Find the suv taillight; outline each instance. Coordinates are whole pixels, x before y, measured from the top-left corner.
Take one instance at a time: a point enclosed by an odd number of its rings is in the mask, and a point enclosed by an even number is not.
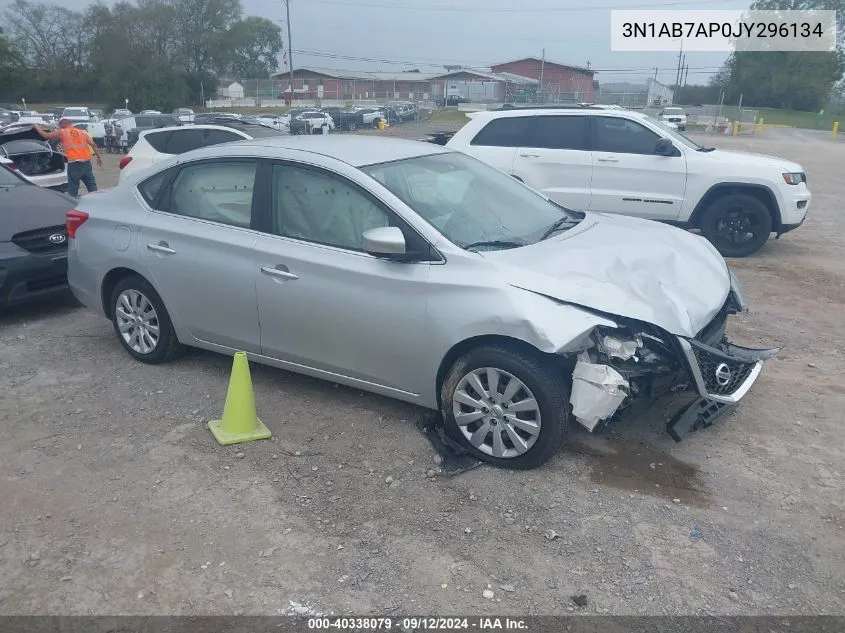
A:
[[[89,217],[88,213],[74,209],[66,213],[66,230],[68,238],[75,238],[76,232]]]
[[[6,167],[10,170],[15,171],[19,171],[19,167],[13,162],[8,162],[10,163],[5,163]]]
[[[121,170],[125,168],[132,160],[132,156],[124,156],[119,162],[119,169]]]

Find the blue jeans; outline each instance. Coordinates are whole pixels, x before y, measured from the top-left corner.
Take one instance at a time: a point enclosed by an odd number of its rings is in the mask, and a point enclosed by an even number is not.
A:
[[[67,171],[68,175],[68,193],[72,196],[77,197],[79,193],[80,182],[84,182],[86,188],[89,193],[97,190],[97,186],[95,180],[91,161],[77,161],[73,162],[69,162]]]

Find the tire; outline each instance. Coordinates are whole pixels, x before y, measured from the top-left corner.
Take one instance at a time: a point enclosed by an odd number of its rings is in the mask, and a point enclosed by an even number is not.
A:
[[[699,225],[704,235],[724,257],[745,257],[759,250],[768,240],[773,227],[772,217],[767,207],[756,197],[746,194],[729,194],[717,199],[707,207],[700,220]]]
[[[127,352],[136,360],[149,364],[160,364],[174,359],[183,349],[177,338],[167,311],[161,298],[152,286],[144,279],[136,275],[130,275],[119,281],[112,292],[111,303],[112,322],[119,341]],[[142,344],[148,346],[153,339],[151,330],[147,330],[147,336],[133,337],[138,331],[137,326],[127,331],[128,341],[121,330],[124,324],[128,322],[132,314],[136,316],[146,314],[149,320],[147,327],[158,326],[158,337],[149,351],[144,351]],[[150,315],[147,305],[152,308],[154,314]]]
[[[476,348],[458,359],[449,370],[441,386],[441,409],[447,433],[454,438],[474,456],[495,466],[517,469],[531,469],[541,465],[557,452],[565,438],[570,419],[569,386],[561,371],[539,355],[530,355],[505,346],[493,345]],[[491,368],[498,374],[496,394],[486,399],[487,413],[468,404],[467,396],[479,403],[481,393],[471,386],[475,378],[480,388],[486,391],[490,389],[489,372]],[[533,412],[522,408],[515,416],[511,409],[515,403],[528,403],[532,395],[534,401]],[[522,450],[518,449],[510,430],[522,441]],[[517,416],[520,422],[518,426],[508,421]],[[509,387],[518,387],[514,394],[508,394]],[[502,440],[497,449],[496,435]],[[465,416],[459,423],[455,415]],[[470,439],[475,434],[476,444]]]

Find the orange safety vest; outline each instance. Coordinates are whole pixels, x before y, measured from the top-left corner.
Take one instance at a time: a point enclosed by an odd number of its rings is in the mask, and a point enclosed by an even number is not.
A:
[[[73,127],[68,128],[60,128],[60,136],[61,143],[68,161],[89,161],[91,157],[91,153],[89,136],[87,132],[83,130]]]

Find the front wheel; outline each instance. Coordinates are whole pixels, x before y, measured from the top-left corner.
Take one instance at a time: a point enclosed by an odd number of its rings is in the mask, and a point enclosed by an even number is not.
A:
[[[564,440],[569,421],[569,392],[563,373],[539,355],[528,354],[501,346],[486,346],[472,350],[454,363],[441,386],[441,408],[447,431],[473,455],[496,466],[518,469],[531,469],[543,464],[557,451]]]
[[[761,248],[767,241],[772,230],[772,218],[767,207],[756,197],[746,194],[730,194],[717,199],[705,210],[700,223],[700,227],[704,235],[724,257],[744,257],[752,254]]]
[[[157,364],[166,362],[176,357],[182,348],[177,338],[163,301],[153,287],[141,277],[133,275],[119,281],[112,293],[111,306],[113,326],[124,349],[135,359],[148,364]]]

